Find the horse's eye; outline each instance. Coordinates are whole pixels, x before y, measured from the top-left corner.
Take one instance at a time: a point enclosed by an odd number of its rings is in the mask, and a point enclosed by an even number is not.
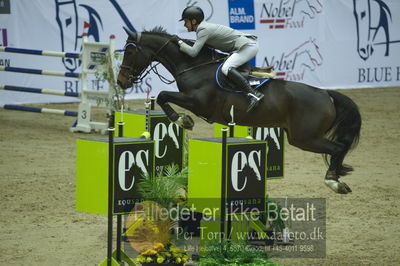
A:
[[[366,12],[364,11],[362,12],[361,13],[361,18],[364,18],[366,16]]]

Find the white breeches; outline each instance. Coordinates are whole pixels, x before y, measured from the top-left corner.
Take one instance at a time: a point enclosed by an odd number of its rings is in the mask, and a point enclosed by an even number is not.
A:
[[[230,68],[236,68],[246,63],[252,59],[254,57],[255,57],[259,49],[258,43],[256,42],[252,42],[248,44],[247,44],[242,47],[237,51],[236,51],[230,55],[223,65],[221,69],[224,75],[227,75]]]

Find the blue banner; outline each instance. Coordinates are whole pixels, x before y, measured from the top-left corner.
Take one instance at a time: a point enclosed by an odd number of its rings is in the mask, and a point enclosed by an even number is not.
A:
[[[242,30],[255,30],[255,22],[254,1],[252,0],[228,0],[229,8],[229,23],[231,28]]]

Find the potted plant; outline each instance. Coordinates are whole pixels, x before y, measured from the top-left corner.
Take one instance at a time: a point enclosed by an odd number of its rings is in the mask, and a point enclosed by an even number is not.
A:
[[[171,242],[172,230],[178,222],[177,217],[172,218],[171,212],[172,208],[180,204],[184,204],[186,200],[187,178],[187,169],[180,170],[176,165],[171,165],[166,167],[156,176],[145,175],[140,183],[138,190],[143,200],[135,205],[135,211],[128,215],[126,222],[126,230],[124,234],[133,249],[140,253],[136,260],[144,265],[151,265],[155,264],[170,265],[179,265],[184,263],[188,258],[187,251],[178,248]]]

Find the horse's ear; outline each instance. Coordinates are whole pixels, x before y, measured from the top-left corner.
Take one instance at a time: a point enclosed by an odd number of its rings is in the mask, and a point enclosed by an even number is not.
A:
[[[127,28],[128,27],[123,26],[124,31],[125,30],[129,37],[128,38],[134,41],[137,41],[138,34],[137,33],[132,31]]]

